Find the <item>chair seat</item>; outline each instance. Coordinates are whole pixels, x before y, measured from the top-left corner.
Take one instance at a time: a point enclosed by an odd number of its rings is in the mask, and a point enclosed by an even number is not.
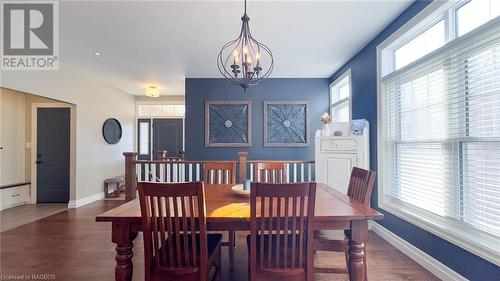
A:
[[[269,243],[270,239],[270,235],[264,235],[264,259],[263,266],[267,268],[267,264],[270,247]],[[287,267],[291,269],[292,261],[292,240],[293,236],[291,234],[287,237],[288,239],[287,248]],[[276,246],[278,235],[273,233],[272,238],[273,247],[271,254],[271,267],[275,268],[276,262]],[[261,235],[257,235],[256,240],[257,265],[259,268],[261,263],[260,260],[260,240],[262,237]],[[285,234],[280,234],[280,257],[284,257]],[[295,256],[295,265],[298,266],[298,259],[299,255],[298,251],[299,239],[299,235],[296,235],[295,240],[296,245]],[[306,241],[304,238],[303,245],[304,249],[302,255],[303,253],[303,261],[302,261],[304,268],[306,265],[306,253],[305,249]],[[247,239],[247,247],[249,250],[248,252],[250,253],[250,235],[248,235],[246,241]],[[283,266],[283,262],[281,259],[280,262],[281,266]]]
[[[207,235],[207,250],[209,260],[209,264],[211,264],[212,258],[216,255],[216,250],[220,247],[222,238],[222,234],[218,233],[211,233]],[[196,234],[195,240],[197,252],[196,255],[197,264],[199,264],[200,253],[199,252],[200,239],[200,235]],[[180,241],[180,245],[181,251],[180,255],[184,262],[184,243],[185,235],[181,234],[179,237]],[[187,235],[188,241],[188,246],[189,256],[192,256],[192,238],[191,234]],[[172,239],[173,250],[172,248],[172,253],[175,257],[177,254],[176,242],[176,238],[174,236]],[[167,253],[170,253],[169,244],[169,239],[166,240],[167,249]],[[173,268],[162,268],[168,271],[175,269]],[[161,262],[163,257],[160,257]],[[164,265],[166,263],[160,262]],[[166,258],[168,259],[168,254]]]

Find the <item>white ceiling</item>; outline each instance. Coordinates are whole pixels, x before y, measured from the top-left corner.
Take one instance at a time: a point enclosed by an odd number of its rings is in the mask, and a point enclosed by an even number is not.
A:
[[[184,78],[207,78],[220,77],[216,64],[216,57],[223,44],[237,36],[241,25],[242,1],[88,1],[60,2],[60,66],[76,69],[92,75],[113,86],[135,95],[142,95],[145,84],[158,84],[162,95],[184,95]],[[412,0],[368,1],[250,1],[248,3],[248,12],[252,34],[255,38],[270,47],[275,58],[275,69],[271,77],[290,78],[329,77],[411,4]],[[92,55],[94,50],[101,52],[101,56]]]

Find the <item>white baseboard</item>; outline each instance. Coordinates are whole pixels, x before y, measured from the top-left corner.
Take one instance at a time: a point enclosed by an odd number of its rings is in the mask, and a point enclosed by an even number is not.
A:
[[[104,199],[104,192],[102,192],[89,196],[76,200],[70,200],[68,203],[68,208],[78,208],[82,206],[86,205],[99,200]]]
[[[369,222],[369,227],[372,231],[392,245],[426,269],[442,280],[459,281],[469,280],[459,274],[421,250],[412,245],[412,244],[401,238],[384,227],[372,221]]]

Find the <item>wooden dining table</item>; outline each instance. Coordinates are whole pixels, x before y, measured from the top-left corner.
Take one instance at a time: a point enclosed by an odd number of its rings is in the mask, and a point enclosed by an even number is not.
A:
[[[365,245],[368,235],[368,220],[379,220],[383,218],[383,214],[358,202],[339,192],[322,184],[317,185],[315,214],[313,224],[313,230],[351,230],[351,237],[349,243],[349,276],[351,281],[360,281],[365,280],[366,267],[365,260]],[[112,242],[116,244],[116,254],[115,281],[131,280],[133,272],[133,242],[137,235],[142,229],[141,213],[138,198],[126,203],[108,211],[96,217],[96,222],[111,222],[112,231],[111,236]],[[235,194],[231,190],[232,185],[224,184],[217,184],[211,185],[205,184],[207,224],[207,231],[250,231],[250,198]]]

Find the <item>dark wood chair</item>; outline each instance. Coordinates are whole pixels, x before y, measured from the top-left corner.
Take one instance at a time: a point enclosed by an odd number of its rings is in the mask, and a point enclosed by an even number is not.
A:
[[[314,231],[314,251],[321,251],[344,252],[346,259],[346,267],[320,268],[314,267],[315,273],[345,274],[348,274],[349,256],[348,252],[349,248],[348,243],[351,234],[349,230],[343,231]],[[370,205],[370,200],[375,180],[376,174],[375,172],[355,167],[352,170],[347,193],[350,198],[360,202],[368,206]],[[365,249],[364,261],[366,265],[366,251]],[[365,280],[367,280],[366,275],[365,276]]]
[[[316,183],[291,183],[287,184],[273,183],[252,183],[251,192],[251,213],[250,226],[251,232],[247,239],[247,243],[249,250],[249,272],[251,281],[262,280],[284,280],[288,281],[301,280],[313,281],[313,240],[307,238],[312,238],[313,232],[311,222],[314,218]]]
[[[208,184],[236,184],[236,161],[230,162],[204,162],[204,172],[203,176],[204,178],[204,182]],[[222,246],[228,246],[228,252],[230,268],[232,271],[234,263],[234,250],[236,245],[235,240],[236,235],[235,231],[228,231],[228,241],[222,242]]]
[[[208,184],[236,184],[236,161],[230,162],[204,162],[204,182]]]
[[[139,182],[138,185],[143,227],[145,266],[145,281],[176,280],[200,280],[204,281],[208,280],[211,269],[215,266],[214,280],[221,280],[221,234],[207,234],[206,227],[205,199],[203,182],[179,183],[153,183]]]
[[[254,169],[253,180],[254,182],[277,183],[283,183],[287,182],[286,166],[284,162],[260,162],[254,164]]]

